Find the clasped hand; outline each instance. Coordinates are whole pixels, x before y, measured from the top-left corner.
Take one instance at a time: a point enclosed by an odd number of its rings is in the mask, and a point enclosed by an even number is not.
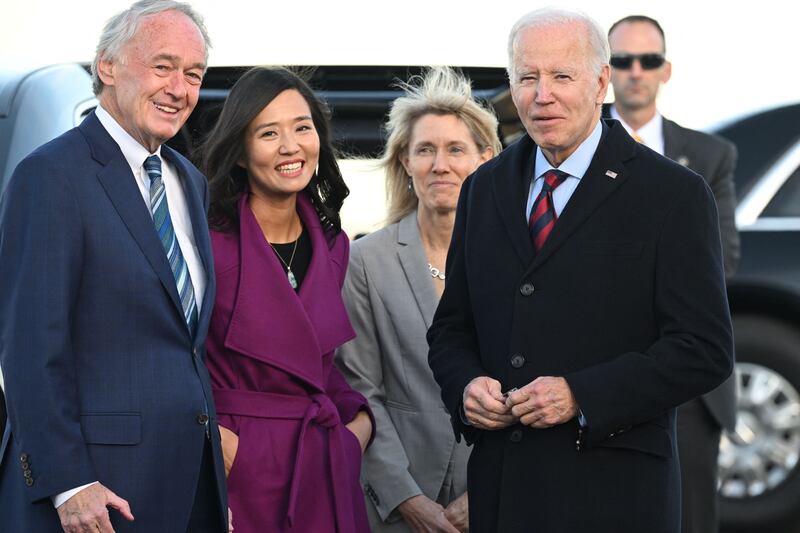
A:
[[[470,424],[480,429],[493,430],[505,428],[518,422],[534,428],[547,428],[566,422],[577,415],[578,406],[566,380],[562,377],[543,376],[538,378],[521,388],[504,395],[501,391],[501,382],[487,376],[482,376],[472,380],[464,390],[462,398],[465,417]]]

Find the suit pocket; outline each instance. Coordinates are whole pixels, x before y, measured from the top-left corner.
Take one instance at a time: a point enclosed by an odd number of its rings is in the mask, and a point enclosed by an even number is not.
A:
[[[584,253],[588,255],[597,256],[610,256],[633,257],[639,257],[642,253],[644,245],[640,242],[624,241],[595,241],[584,244]]]
[[[608,448],[618,448],[632,450],[646,453],[670,459],[673,455],[672,444],[670,436],[666,429],[654,423],[648,423],[633,427],[629,430],[617,433],[594,445],[595,447]]]
[[[93,413],[81,415],[81,425],[84,441],[88,444],[121,445],[135,445],[141,443],[141,415],[137,413]]]

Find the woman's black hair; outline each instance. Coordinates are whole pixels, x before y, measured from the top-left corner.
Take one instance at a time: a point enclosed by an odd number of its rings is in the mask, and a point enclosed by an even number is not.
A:
[[[340,171],[332,144],[329,108],[312,90],[302,78],[285,68],[256,67],[246,72],[233,86],[223,107],[216,124],[199,150],[200,167],[209,180],[210,197],[209,222],[211,228],[222,232],[239,232],[238,198],[248,189],[248,172],[237,163],[245,158],[245,135],[248,127],[261,111],[280,94],[287,90],[296,90],[302,95],[310,108],[312,120],[320,140],[319,167],[304,190],[308,193],[329,239],[333,239],[341,230],[340,209],[349,192]]]

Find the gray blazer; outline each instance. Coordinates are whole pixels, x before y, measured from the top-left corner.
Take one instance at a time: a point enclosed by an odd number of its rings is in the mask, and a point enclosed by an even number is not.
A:
[[[428,268],[414,211],[399,222],[353,242],[344,289],[344,300],[357,337],[340,348],[337,354],[337,364],[351,385],[367,397],[376,420],[376,438],[363,457],[362,485],[380,520],[390,522],[399,519],[399,513],[391,513],[404,500],[421,493],[443,505],[449,503],[449,494],[457,496],[466,491],[466,467],[469,451],[465,443],[456,443],[450,422],[450,417],[441,399],[440,390],[428,365],[426,332],[431,323],[438,300]],[[370,513],[373,530],[378,531],[385,529],[374,513]],[[443,490],[446,494],[443,501],[439,497]]]

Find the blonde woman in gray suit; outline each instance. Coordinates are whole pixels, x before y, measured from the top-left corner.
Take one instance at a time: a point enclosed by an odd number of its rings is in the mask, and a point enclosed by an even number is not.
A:
[[[457,201],[462,183],[477,167],[501,151],[495,115],[473,99],[469,80],[449,68],[436,67],[402,85],[405,94],[394,102],[386,126],[388,140],[382,163],[385,170],[389,209],[388,226],[353,243],[344,291],[345,302],[358,337],[338,350],[338,363],[351,385],[367,397],[376,419],[376,438],[363,459],[362,476],[371,526],[375,532],[430,531],[455,533],[468,530],[466,467],[469,451],[464,442],[456,443],[450,421],[427,361],[428,347],[425,336],[444,287],[446,256],[453,228]]]

